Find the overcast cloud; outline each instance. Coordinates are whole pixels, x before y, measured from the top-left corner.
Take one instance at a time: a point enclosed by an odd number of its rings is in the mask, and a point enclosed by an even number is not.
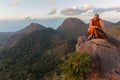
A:
[[[20,4],[20,2],[18,1],[13,1],[8,3],[10,4],[8,5],[15,6],[16,6]]]
[[[56,7],[55,9],[54,7],[53,9],[51,9],[50,13],[47,14],[52,15],[56,13],[57,11]]]

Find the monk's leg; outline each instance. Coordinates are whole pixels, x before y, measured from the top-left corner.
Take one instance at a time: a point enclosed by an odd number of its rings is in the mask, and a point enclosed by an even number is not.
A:
[[[93,37],[93,31],[94,33],[93,28],[90,28],[88,31],[88,36],[89,34],[88,39],[92,39]]]
[[[99,36],[97,33],[97,29],[95,28],[93,28],[93,36],[96,40]]]

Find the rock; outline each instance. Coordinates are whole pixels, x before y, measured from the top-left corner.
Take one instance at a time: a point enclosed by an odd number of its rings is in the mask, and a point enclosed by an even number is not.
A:
[[[82,37],[78,37],[78,39],[76,47],[76,52],[86,52],[91,55],[92,59],[92,64],[94,64],[94,69],[96,70],[93,70],[93,71],[90,75],[88,79],[89,80],[120,80],[120,48],[112,43],[114,42],[109,40],[108,41],[101,39],[95,39],[89,40],[84,36],[80,36]]]

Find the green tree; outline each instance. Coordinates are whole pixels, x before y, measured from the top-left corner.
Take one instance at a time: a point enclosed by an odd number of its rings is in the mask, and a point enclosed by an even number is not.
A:
[[[60,65],[61,69],[62,69],[62,73],[61,78],[62,76],[63,80],[85,80],[85,78],[89,75],[92,70],[91,65],[90,67],[90,62],[91,60],[90,55],[85,52],[81,53],[74,52],[74,53],[69,54],[67,58],[68,59],[64,59],[64,63]]]

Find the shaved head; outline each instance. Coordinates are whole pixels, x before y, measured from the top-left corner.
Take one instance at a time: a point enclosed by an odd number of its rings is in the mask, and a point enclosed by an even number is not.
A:
[[[95,22],[96,21],[99,20],[99,14],[95,14],[94,17]]]
[[[99,16],[99,14],[95,14],[94,16]]]

